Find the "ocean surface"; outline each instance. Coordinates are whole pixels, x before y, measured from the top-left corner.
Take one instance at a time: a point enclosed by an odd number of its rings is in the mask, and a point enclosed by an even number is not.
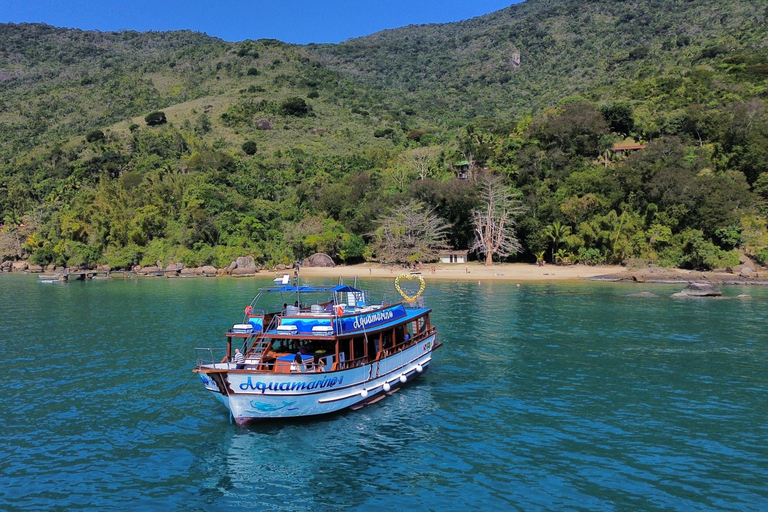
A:
[[[0,337],[2,388],[0,407],[0,510],[121,510],[206,511],[403,510],[768,511],[768,289],[760,287],[723,288],[725,299],[670,299],[683,286],[576,282],[559,284],[429,281],[425,293],[444,346],[436,353],[429,372],[394,395],[364,409],[311,420],[264,423],[247,429],[230,423],[226,409],[206,393],[194,372],[195,347],[224,346],[226,329],[238,321],[257,287],[271,284],[270,279],[123,279],[41,285],[33,275],[0,275]],[[393,281],[368,279],[362,282],[378,298],[396,298]],[[652,292],[658,297],[634,297],[639,292]]]

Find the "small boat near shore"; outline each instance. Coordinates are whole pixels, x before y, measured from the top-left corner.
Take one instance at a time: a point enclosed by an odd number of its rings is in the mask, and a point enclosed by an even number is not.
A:
[[[437,328],[430,323],[431,309],[426,306],[423,296],[424,282],[422,276],[402,275],[395,280],[395,287],[405,300],[392,304],[386,302],[372,303],[366,290],[342,284],[335,286],[304,286],[285,284],[261,290],[246,308],[242,322],[234,325],[226,334],[226,349],[197,348],[197,363],[195,369],[207,390],[226,407],[237,424],[244,425],[257,420],[321,415],[349,408],[356,409],[378,401],[395,392],[403,385],[421,375],[429,368],[434,350],[442,345],[437,340]],[[415,279],[420,285],[418,293],[409,297],[399,286],[401,279]]]

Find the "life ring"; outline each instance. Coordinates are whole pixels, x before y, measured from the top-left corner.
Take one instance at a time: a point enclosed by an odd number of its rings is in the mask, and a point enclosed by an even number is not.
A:
[[[253,309],[251,305],[248,305],[245,309],[245,315],[247,316],[251,316],[253,312]]]
[[[343,316],[344,310],[344,306],[339,305],[336,309],[337,315],[338,316]]]

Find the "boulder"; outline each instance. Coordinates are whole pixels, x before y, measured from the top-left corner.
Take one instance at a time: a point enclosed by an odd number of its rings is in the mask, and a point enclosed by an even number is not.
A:
[[[325,267],[329,268],[335,266],[335,264],[330,256],[324,253],[316,253],[304,260],[303,265],[309,267]]]
[[[209,265],[207,266],[199,267],[201,274],[216,274],[217,270],[216,267],[214,267]]]
[[[184,267],[183,263],[169,263],[165,270],[168,272],[179,272],[184,269]]]
[[[236,268],[240,269],[243,268],[255,268],[255,263],[254,258],[250,256],[246,256],[242,257],[238,257],[236,261]]]
[[[201,271],[199,272],[197,268],[183,268],[179,271],[181,275],[194,275],[198,273],[202,273]]]
[[[154,273],[162,272],[162,268],[157,266],[147,266],[145,267],[140,267],[137,271],[138,274],[142,275],[146,275]]]
[[[692,282],[686,288],[679,292],[672,295],[672,297],[715,297],[719,297],[723,294],[718,288],[708,283]]]
[[[38,265],[28,265],[27,271],[31,273],[42,273],[44,269],[43,268],[42,266]]]
[[[232,276],[249,276],[254,275],[258,272],[258,268],[254,266],[246,267],[242,267],[238,266],[238,268],[232,270],[231,273]]]
[[[23,271],[27,270],[28,266],[27,262],[25,261],[16,261],[12,263],[12,270],[15,271]]]
[[[746,266],[742,268],[739,274],[743,277],[749,277],[752,275],[753,271],[752,269]]]

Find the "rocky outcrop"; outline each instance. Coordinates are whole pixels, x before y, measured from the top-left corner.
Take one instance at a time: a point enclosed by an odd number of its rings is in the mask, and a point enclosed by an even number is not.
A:
[[[135,269],[137,274],[141,275],[145,275],[156,274],[162,272],[162,267],[158,266],[148,266],[144,267],[139,267]]]
[[[231,270],[231,275],[240,277],[245,276],[252,276],[258,273],[258,269],[254,266],[250,267],[239,267]]]
[[[648,292],[639,292],[641,293],[637,293],[628,295],[629,297],[644,298],[658,298],[659,296],[655,294]]]
[[[236,261],[233,261],[227,269],[223,269],[217,272],[218,275],[229,275],[241,277],[244,276],[253,276],[259,271],[252,256],[244,256],[242,257],[238,257]]]
[[[689,284],[686,288],[679,292],[672,295],[675,298],[693,298],[716,297],[722,296],[722,292],[716,287],[708,283],[694,282]]]
[[[304,260],[303,265],[309,267],[334,267],[335,264],[330,256],[324,253],[316,253]]]
[[[249,256],[244,256],[242,257],[238,257],[235,263],[235,268],[256,268],[255,262],[253,257]]]

